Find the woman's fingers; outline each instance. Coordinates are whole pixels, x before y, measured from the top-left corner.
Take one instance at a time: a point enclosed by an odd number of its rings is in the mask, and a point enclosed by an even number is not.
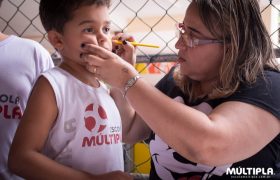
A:
[[[117,34],[113,37],[111,38],[114,40],[125,41],[123,40],[131,41],[129,42],[135,41],[134,37],[133,36],[122,33],[119,33]]]
[[[87,64],[86,67],[88,71],[94,74],[97,74],[97,67],[96,66]]]
[[[82,58],[86,63],[87,64],[91,66],[95,66],[97,67],[101,66],[101,65],[105,59],[99,57],[99,56],[91,54],[84,54]]]
[[[113,47],[112,51],[116,54],[120,56],[123,56],[123,54],[130,50],[131,49],[132,49],[133,52],[134,50],[134,46],[129,43],[130,42],[134,41],[134,40],[133,36],[122,33],[119,33],[117,34],[112,38],[113,42]],[[117,43],[113,40],[118,40],[116,41],[123,43],[121,44]],[[129,47],[130,49],[126,49]]]
[[[85,52],[81,57],[84,61],[85,67],[88,71],[92,73],[99,79],[111,85],[112,87],[123,88],[124,84],[127,80],[133,76],[138,73],[131,65],[135,58],[134,48],[129,42],[125,42],[125,43],[121,45],[123,50],[123,53],[121,57],[115,54],[108,50],[93,44],[86,44],[83,48]]]
[[[88,54],[90,54],[98,56],[104,59],[106,59],[110,57],[111,55],[112,57],[112,53],[108,50],[97,45],[91,44],[86,44],[83,48],[84,50],[88,52]]]
[[[123,44],[124,53],[122,57],[128,62],[133,65],[135,65],[136,61],[136,57],[135,48],[131,43],[127,41],[123,41],[124,46]]]

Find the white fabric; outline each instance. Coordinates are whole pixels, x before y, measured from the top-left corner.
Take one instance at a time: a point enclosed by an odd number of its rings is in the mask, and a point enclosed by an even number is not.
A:
[[[101,83],[99,88],[94,88],[85,84],[70,74],[59,67],[56,67],[42,74],[43,76],[48,79],[54,91],[59,113],[55,123],[49,134],[48,139],[45,145],[44,152],[47,156],[62,164],[93,174],[100,174],[116,170],[124,171],[123,152],[121,138],[121,120],[119,112],[105,85]]]
[[[150,141],[150,152],[151,152],[154,165],[157,175],[163,180],[171,180],[176,179],[173,177],[173,173],[182,174],[194,172],[200,172],[205,174],[199,178],[203,180],[215,175],[222,176],[226,172],[227,168],[231,167],[233,164],[228,164],[223,166],[219,166],[215,167],[197,163],[187,163],[183,161],[179,161],[174,154],[177,152],[171,148],[157,135],[155,135],[155,138]],[[192,107],[202,112],[207,115],[211,113],[213,109],[208,103],[204,102],[196,106]],[[174,98],[174,100],[183,104],[185,104],[183,98],[178,96]]]
[[[38,43],[34,41],[21,38],[12,35],[0,42],[0,179],[18,179],[18,177],[14,176],[8,172],[7,165],[8,152],[18,124],[26,105],[29,94],[36,79],[42,72],[54,66],[49,53]]]

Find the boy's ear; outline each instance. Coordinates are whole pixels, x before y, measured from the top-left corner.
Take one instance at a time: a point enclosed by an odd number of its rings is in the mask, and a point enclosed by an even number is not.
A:
[[[51,29],[48,33],[48,39],[49,41],[52,45],[57,51],[61,51],[63,48],[63,46],[62,35],[56,31],[52,30]]]

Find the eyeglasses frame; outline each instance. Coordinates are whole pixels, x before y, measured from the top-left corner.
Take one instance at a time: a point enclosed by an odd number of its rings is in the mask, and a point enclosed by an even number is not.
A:
[[[178,38],[178,39],[182,37],[185,43],[188,47],[192,48],[196,47],[200,45],[213,44],[224,44],[224,41],[216,39],[201,39],[190,37],[190,36],[186,34],[186,30],[183,27],[183,23],[176,23],[176,28],[177,32],[176,34]]]

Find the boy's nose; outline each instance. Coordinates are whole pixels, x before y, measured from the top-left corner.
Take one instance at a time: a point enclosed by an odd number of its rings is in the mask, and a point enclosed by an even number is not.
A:
[[[110,35],[106,34],[105,34],[101,32],[102,33],[98,33],[96,36],[96,38],[98,45],[106,49],[110,48],[106,46],[108,46],[108,44],[112,44],[113,43],[108,41],[111,41]]]

